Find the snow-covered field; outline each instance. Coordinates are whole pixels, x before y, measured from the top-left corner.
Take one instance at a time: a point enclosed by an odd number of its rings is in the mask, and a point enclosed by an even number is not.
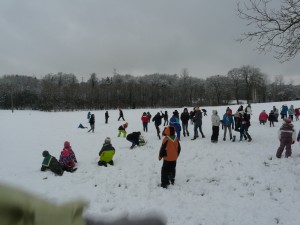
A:
[[[86,116],[88,111],[66,112],[12,111],[0,111],[1,124],[0,133],[1,138],[0,145],[1,154],[0,163],[0,182],[13,185],[56,203],[60,203],[80,198],[90,202],[84,214],[97,215],[102,218],[111,219],[126,215],[133,217],[155,212],[165,215],[169,225],[270,225],[274,224],[289,225],[299,225],[300,193],[300,151],[298,142],[292,146],[292,158],[275,159],[275,154],[279,144],[277,133],[281,121],[271,128],[267,125],[259,125],[258,115],[264,108],[268,114],[274,104],[278,109],[284,104],[300,107],[300,101],[258,104],[252,104],[253,113],[249,132],[253,139],[253,142],[232,142],[222,140],[223,132],[220,127],[219,143],[211,144],[211,110],[216,108],[222,117],[227,106],[215,107],[205,107],[209,113],[203,120],[203,130],[206,137],[191,141],[191,137],[182,137],[181,143],[182,151],[177,163],[176,184],[168,189],[159,188],[162,161],[157,160],[161,141],[156,136],[156,132],[153,122],[149,123],[149,133],[142,132],[147,141],[145,146],[130,150],[131,143],[122,138],[117,138],[118,128],[123,122],[118,120],[118,110],[109,110],[110,117],[108,125],[104,123],[104,111],[94,111],[96,119],[95,133],[87,133],[87,129],[78,129],[79,122],[88,126]],[[49,171],[41,173],[42,151],[47,150],[58,159],[65,140],[69,140],[78,160],[78,170],[74,173],[65,172],[62,177],[56,176]],[[106,136],[111,137],[113,145],[116,149],[115,166],[101,167],[97,165],[98,153]],[[142,131],[141,114],[148,111],[154,116],[158,111],[166,109],[138,109],[136,110],[123,110],[125,118],[129,125],[127,132]],[[298,133],[300,126],[300,120],[293,123]],[[193,127],[189,125],[190,134],[193,134]],[[239,106],[232,106],[234,113]],[[170,116],[174,109],[168,109]],[[183,109],[176,108],[181,113]]]

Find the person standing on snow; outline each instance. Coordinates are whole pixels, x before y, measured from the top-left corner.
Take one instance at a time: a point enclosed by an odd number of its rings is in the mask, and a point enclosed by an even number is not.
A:
[[[173,113],[173,116],[170,118],[169,125],[174,127],[177,135],[178,140],[180,140],[181,124],[180,126],[179,117],[179,113],[176,109]]]
[[[265,111],[264,109],[260,114],[259,116],[260,126],[261,124],[265,125],[265,124],[268,119],[268,115]]]
[[[299,119],[300,112],[300,108],[296,108],[295,111],[295,116],[297,122]]]
[[[151,112],[147,112],[148,119],[148,123],[150,123],[152,116],[150,113]]]
[[[232,128],[234,128],[234,124],[232,116],[232,112],[231,110],[227,110],[225,114],[223,116],[223,123],[222,121],[224,128],[224,135],[223,140],[226,141],[226,136],[227,130],[229,131],[230,139],[231,141],[232,137]]]
[[[279,110],[274,106],[273,105],[273,110],[275,117],[275,121],[273,122],[278,122],[279,112]]]
[[[147,112],[144,112],[141,118],[143,126],[143,130],[144,132],[148,132],[148,125],[149,119],[146,113]]]
[[[220,118],[217,112],[217,110],[213,110],[212,113],[211,119],[212,123],[212,132],[211,141],[212,143],[216,143],[218,142],[219,130],[220,122]]]
[[[158,138],[161,139],[160,134],[160,130],[159,126],[161,125],[162,121],[163,115],[161,115],[158,111],[157,114],[153,117],[152,122],[153,120],[156,129]]]
[[[164,114],[162,113],[164,120],[164,125],[162,126],[165,126],[169,124],[168,119],[168,113],[166,110]]]
[[[289,117],[291,120],[292,122],[295,114],[294,106],[292,104],[288,110],[288,113]]]
[[[199,129],[200,134],[201,132],[202,138],[206,138],[205,137],[202,131],[202,113],[200,109],[198,108],[200,107],[195,107],[194,111],[194,115],[192,119],[192,120],[194,124],[194,138],[190,140],[195,140],[198,136],[199,138],[198,131],[198,127]]]
[[[175,181],[176,171],[176,165],[181,149],[180,143],[178,139],[175,134],[175,128],[171,126],[167,127],[164,128],[163,134],[164,138],[159,152],[159,160],[163,159],[163,163],[161,171],[161,187],[163,188],[167,188],[170,184],[174,185]]]
[[[273,125],[274,128],[274,122],[276,121],[276,117],[273,111],[274,110],[271,110],[268,116],[268,119],[270,123],[270,127]]]
[[[280,115],[281,113],[281,119],[287,118],[288,109],[287,105],[282,105]]]
[[[88,132],[92,131],[94,134],[95,124],[95,118],[94,114],[92,114],[89,120],[90,126],[91,127],[89,131]]]
[[[108,122],[109,114],[107,110],[105,113],[105,122],[107,125]]]
[[[251,105],[249,103],[245,108],[245,112],[248,117],[249,121],[250,121],[252,113]]]
[[[296,139],[296,133],[294,127],[295,126],[291,123],[291,119],[287,118],[283,118],[284,121],[278,132],[278,137],[280,141],[280,145],[276,153],[276,157],[280,159],[285,148],[286,149],[285,156],[286,158],[290,157],[292,153],[291,149],[291,145],[294,144],[294,143]]]
[[[251,143],[252,139],[249,133],[248,132],[250,125],[250,121],[248,116],[245,112],[244,114],[242,114],[241,122],[240,133],[240,142],[241,140],[242,142],[243,136],[246,141],[247,139],[249,143],[250,141]]]
[[[119,115],[118,122],[122,117],[123,121],[125,121],[124,117],[123,112],[120,108],[119,110]]]
[[[182,122],[183,136],[185,137],[186,135],[189,136],[188,125],[188,124],[190,117],[189,113],[187,108],[184,108],[183,112],[181,114],[180,118]]]

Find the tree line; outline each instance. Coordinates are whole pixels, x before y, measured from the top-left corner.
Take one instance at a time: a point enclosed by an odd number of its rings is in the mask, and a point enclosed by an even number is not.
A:
[[[216,75],[203,79],[190,76],[187,69],[183,69],[179,75],[175,74],[153,74],[136,77],[128,74],[122,75],[115,72],[113,76],[99,79],[95,73],[90,74],[89,79],[85,82],[79,82],[77,78],[74,74],[65,73],[49,74],[40,79],[34,77],[22,75],[5,75],[0,78],[0,109],[29,109],[47,111],[90,110],[105,109],[128,108],[157,108],[212,105],[225,105],[239,102],[241,100],[247,100],[248,103],[253,102],[260,102],[283,101],[297,99],[300,92],[300,86],[295,86],[291,84],[284,84],[282,76],[278,76],[273,82],[268,81],[268,76],[260,71],[260,69],[250,66],[241,66],[243,67],[231,69],[226,75]]]

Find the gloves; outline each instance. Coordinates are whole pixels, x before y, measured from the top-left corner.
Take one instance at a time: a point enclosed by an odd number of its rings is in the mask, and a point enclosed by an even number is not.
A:
[[[162,157],[158,157],[159,161],[163,158]]]
[[[296,143],[294,142],[296,141],[292,141],[292,144]]]
[[[300,141],[300,137],[297,137],[297,141],[299,142]]]

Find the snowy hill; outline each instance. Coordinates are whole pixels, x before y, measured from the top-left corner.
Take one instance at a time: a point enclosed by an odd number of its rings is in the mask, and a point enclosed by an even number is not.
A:
[[[252,104],[253,113],[249,132],[253,139],[253,142],[232,142],[222,140],[223,131],[220,127],[219,143],[211,144],[211,111],[216,108],[222,117],[227,106],[213,107],[205,107],[209,115],[203,118],[203,131],[206,137],[191,141],[191,137],[181,137],[182,152],[177,162],[177,171],[175,185],[166,190],[159,187],[162,161],[157,160],[161,141],[157,137],[153,121],[149,124],[148,133],[142,132],[141,114],[148,111],[154,116],[160,110],[167,110],[170,116],[175,109],[149,109],[123,110],[125,118],[129,125],[127,132],[141,131],[147,141],[145,146],[130,150],[131,143],[122,138],[117,138],[118,128],[123,122],[118,120],[118,110],[109,110],[110,117],[108,125],[104,123],[104,111],[95,111],[95,133],[87,133],[87,129],[78,129],[79,122],[89,127],[86,117],[87,111],[73,112],[51,112],[25,111],[0,111],[1,123],[0,133],[1,137],[0,182],[16,186],[56,203],[60,203],[79,198],[90,202],[85,214],[97,215],[107,219],[117,218],[125,214],[133,217],[151,212],[158,212],[167,218],[168,224],[181,225],[269,225],[273,224],[290,225],[299,225],[300,193],[300,151],[298,142],[292,145],[292,158],[275,159],[275,154],[279,144],[277,133],[281,121],[273,127],[259,125],[258,116],[264,108],[268,113],[274,104],[278,109],[284,104],[300,107],[300,101],[293,102]],[[58,159],[65,140],[70,142],[78,160],[78,170],[74,173],[65,172],[63,176],[59,177],[50,172],[41,172],[42,151],[47,150]],[[111,137],[113,145],[116,149],[115,166],[101,167],[97,166],[98,154],[107,135]],[[300,121],[293,121],[296,130],[300,130]],[[189,124],[189,131],[193,135],[193,126]],[[234,113],[239,106],[231,106]],[[183,109],[176,108],[181,113]],[[239,133],[234,132],[238,137]]]

